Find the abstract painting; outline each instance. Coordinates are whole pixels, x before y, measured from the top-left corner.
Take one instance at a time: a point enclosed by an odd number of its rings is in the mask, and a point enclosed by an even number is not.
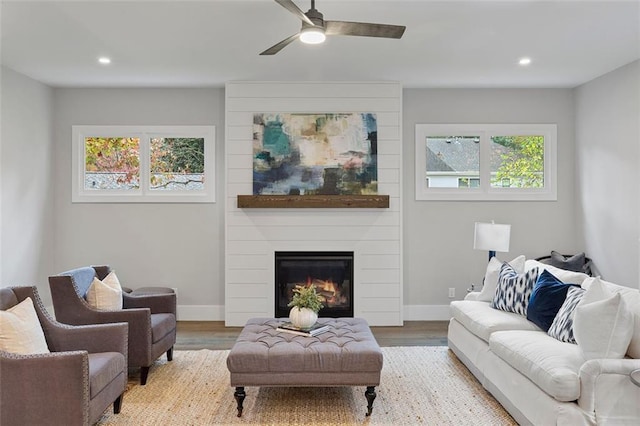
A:
[[[376,115],[372,113],[254,113],[253,132],[253,195],[377,195],[377,122]]]

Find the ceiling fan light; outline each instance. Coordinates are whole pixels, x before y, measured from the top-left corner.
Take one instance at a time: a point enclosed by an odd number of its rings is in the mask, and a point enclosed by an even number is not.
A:
[[[309,27],[301,30],[299,38],[303,43],[310,44],[319,44],[324,42],[326,38],[324,28],[320,27]]]

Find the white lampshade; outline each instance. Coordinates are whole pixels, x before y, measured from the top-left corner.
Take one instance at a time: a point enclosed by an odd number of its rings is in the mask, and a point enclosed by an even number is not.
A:
[[[509,252],[510,236],[510,231],[511,225],[507,224],[484,223],[476,222],[475,224],[474,245],[474,249],[501,252]]]
[[[307,44],[319,44],[324,42],[326,38],[325,31],[323,27],[315,26],[313,27],[309,26],[302,29],[299,36],[300,41]]]

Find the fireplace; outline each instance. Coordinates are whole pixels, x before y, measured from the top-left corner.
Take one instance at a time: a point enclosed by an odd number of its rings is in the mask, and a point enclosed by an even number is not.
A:
[[[291,308],[287,306],[293,295],[293,290],[296,285],[316,285],[316,291],[325,298],[324,306],[319,313],[319,317],[353,317],[354,313],[353,302],[353,257],[353,252],[275,252],[275,318],[288,317]]]

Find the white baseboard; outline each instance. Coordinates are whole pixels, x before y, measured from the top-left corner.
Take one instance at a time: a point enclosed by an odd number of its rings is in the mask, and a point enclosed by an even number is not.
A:
[[[177,321],[225,321],[225,310],[224,305],[177,305]]]
[[[224,305],[177,305],[177,319],[180,321],[225,321],[225,312]],[[449,305],[404,305],[403,321],[447,321],[451,318]],[[47,310],[53,315],[53,306],[46,306]]]
[[[451,317],[449,305],[405,305],[403,319],[405,321],[448,321]]]
[[[447,321],[451,318],[449,305],[404,305],[403,321]],[[184,305],[178,307],[178,320],[185,321],[224,321],[224,305]]]
[[[404,305],[403,321],[447,321],[451,318],[449,305]],[[177,307],[178,320],[185,321],[225,321],[224,313],[225,311],[223,305],[183,305]]]
[[[224,305],[177,305],[177,320],[182,321],[224,321]],[[52,305],[44,306],[50,314],[55,318],[54,310]]]

